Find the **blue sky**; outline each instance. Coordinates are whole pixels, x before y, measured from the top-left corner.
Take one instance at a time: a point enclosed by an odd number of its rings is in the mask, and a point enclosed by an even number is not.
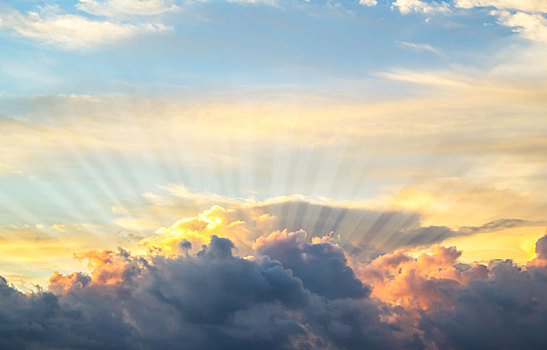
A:
[[[70,34],[63,39],[53,28],[40,39],[34,39],[32,34],[22,34],[24,23],[15,24],[15,30],[4,24],[2,34],[2,95],[35,94],[160,93],[211,93],[211,89],[223,92],[258,86],[271,89],[343,90],[332,81],[360,81],[371,78],[376,73],[395,67],[431,69],[463,64],[481,68],[485,66],[484,58],[510,43],[526,45],[508,26],[498,25],[496,16],[490,14],[491,8],[453,9],[448,13],[402,13],[391,2],[381,2],[374,6],[364,6],[354,2],[295,2],[265,3],[187,2],[176,5],[179,9],[151,16],[122,14],[111,17],[91,14],[79,9],[77,2],[48,3],[34,1],[3,4],[4,17],[28,16],[29,10],[50,23],[63,16],[72,15],[85,20],[122,26],[157,26],[123,36],[118,30],[110,33],[103,29],[105,37],[79,40]],[[356,87],[354,93],[373,91]],[[174,6],[165,2],[163,7]],[[27,84],[30,77],[34,83]]]
[[[65,250],[57,251],[36,262],[48,276],[54,267],[51,258],[71,261],[70,251],[124,245],[139,249],[139,241],[126,241],[127,236],[150,237],[181,219],[194,217],[216,205],[231,208],[260,208],[270,202],[304,202],[328,207],[415,212],[425,226],[477,227],[496,220],[519,219],[529,224],[516,239],[523,248],[509,254],[525,262],[530,256],[529,242],[535,242],[544,221],[546,164],[545,159],[547,51],[546,6],[544,1],[478,0],[436,1],[255,1],[83,0],[79,1],[3,1],[0,8],[0,126],[2,130],[0,164],[0,232],[9,241],[29,243],[42,239],[75,243]],[[7,249],[4,273],[16,275],[18,252]],[[358,242],[353,228],[361,226],[357,215],[344,224],[349,231],[339,233]],[[287,222],[285,209],[278,213],[280,222]]]
[[[68,1],[0,0],[0,348],[127,348],[252,349],[547,349],[547,195],[547,0],[309,0],[78,0]]]

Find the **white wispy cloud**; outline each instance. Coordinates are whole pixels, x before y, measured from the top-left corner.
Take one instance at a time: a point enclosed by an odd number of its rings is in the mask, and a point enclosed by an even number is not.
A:
[[[91,14],[115,18],[135,15],[144,16],[157,15],[180,10],[181,9],[172,2],[174,1],[164,0],[80,0],[79,4],[76,5],[77,9]]]
[[[407,47],[412,48],[419,51],[427,51],[432,52],[437,54],[441,53],[439,51],[430,45],[426,44],[401,41],[397,41],[397,43],[403,46]]]
[[[398,8],[401,14],[408,14],[412,12],[425,13],[423,14],[442,13],[448,13],[451,11],[449,3],[443,2],[427,2],[419,0],[397,0],[392,4],[392,8]]]
[[[0,14],[0,29],[7,30],[19,36],[71,49],[83,48],[101,44],[106,44],[129,38],[138,34],[163,31],[168,28],[162,24],[147,23],[138,25],[99,20],[93,20],[79,15],[64,13],[56,6],[46,6],[35,12],[21,13],[15,10],[11,10]]]
[[[226,0],[226,2],[234,4],[247,5],[264,5],[276,8],[279,8],[280,6],[279,2],[275,0]]]

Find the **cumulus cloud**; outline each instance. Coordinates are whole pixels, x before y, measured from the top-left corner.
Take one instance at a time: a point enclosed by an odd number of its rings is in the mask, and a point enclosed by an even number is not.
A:
[[[432,253],[426,253],[414,258],[401,251],[384,255],[376,259],[369,264],[358,265],[359,276],[364,280],[369,281],[373,289],[373,296],[392,304],[403,305],[406,309],[417,310],[426,309],[438,303],[444,306],[448,306],[455,290],[463,284],[467,283],[470,279],[485,279],[487,275],[487,268],[483,265],[466,266],[464,270],[456,268],[457,261],[461,254],[455,247],[435,247]]]
[[[540,42],[547,42],[547,20],[543,14],[519,12],[515,12],[503,11],[492,11],[491,14],[497,16],[499,24],[513,28],[513,31],[518,33],[523,37],[530,40]]]
[[[543,316],[547,309],[547,271],[543,265],[518,266],[510,261],[492,261],[489,266],[458,264],[459,251],[454,247],[436,247],[432,252],[415,258],[402,251],[381,256],[371,262],[357,266],[357,275],[347,264],[344,251],[328,237],[318,238],[309,244],[303,232],[278,232],[256,240],[256,257],[244,258],[233,255],[234,243],[228,239],[215,236],[195,253],[168,256],[155,254],[137,256],[123,250],[91,251],[77,256],[90,262],[91,276],[79,272],[65,275],[56,272],[51,278],[48,291],[22,294],[0,277],[0,346],[7,348],[79,348],[168,348],[182,344],[187,348],[350,349],[366,347],[371,349],[476,348],[544,348],[547,344],[544,330],[547,325]],[[547,253],[544,236],[537,243],[537,260],[545,260]]]
[[[468,265],[456,263],[461,252],[454,247],[448,248],[438,247],[431,253],[414,258],[401,251],[379,257],[371,263],[362,266],[359,272],[361,279],[369,281],[373,291],[372,295],[392,305],[402,306],[395,315],[397,322],[409,321],[419,330],[424,343],[433,348],[468,349],[483,348],[487,349],[544,348],[547,340],[542,331],[546,324],[543,315],[547,307],[547,299],[545,259],[547,251],[545,247],[546,237],[542,237],[536,242],[536,257],[526,267],[519,266],[508,260],[492,260],[488,266],[476,264]]]
[[[433,1],[429,2],[418,0],[397,0],[392,3],[392,8],[396,8],[404,15],[415,12],[416,13],[430,14],[439,13],[449,14],[459,9],[490,8],[490,15],[497,17],[497,23],[503,26],[510,27],[514,32],[518,33],[524,38],[537,42],[547,42],[547,21],[544,14],[547,13],[547,2],[540,0],[527,0],[523,1],[513,0],[457,0],[453,4],[446,2],[437,2]]]
[[[178,242],[182,239],[186,239],[198,247],[208,241],[212,235],[224,235],[233,240],[240,254],[247,255],[253,254],[252,246],[256,240],[269,235],[273,232],[280,231],[296,232],[301,230],[309,233],[307,240],[335,233],[343,248],[362,258],[369,258],[404,247],[413,247],[438,243],[448,238],[461,236],[467,233],[442,226],[421,226],[421,215],[415,212],[400,210],[387,210],[345,207],[336,205],[315,203],[300,199],[291,200],[282,198],[278,200],[249,203],[241,203],[228,207],[216,205],[194,216],[180,219],[172,225],[158,229],[155,234],[142,240],[141,245],[147,248],[167,254],[178,253],[179,249]]]
[[[246,260],[232,255],[233,244],[229,239],[213,236],[210,242],[194,255],[167,258],[159,255],[143,257],[133,256],[124,251],[96,251],[85,254],[93,267],[91,278],[78,274],[64,275],[56,273],[50,280],[49,291],[25,295],[12,288],[2,278],[0,285],[2,300],[0,333],[4,347],[28,347],[34,344],[47,347],[146,348],[171,347],[182,344],[191,349],[214,348],[264,348],[268,349],[351,348],[362,346],[373,348],[396,347],[392,339],[393,327],[380,320],[380,308],[363,294],[334,299],[323,297],[307,288],[308,283],[319,293],[324,294],[323,285],[304,282],[279,262],[266,256]],[[296,246],[288,244],[287,249]]]
[[[455,0],[455,6],[463,8],[484,7],[493,7],[499,9],[509,9],[530,12],[547,12],[547,3],[543,0]]]
[[[515,265],[510,261],[504,261],[496,264],[490,271],[490,278],[483,281],[474,281],[466,287],[456,290],[451,307],[437,310],[430,313],[426,313],[420,321],[420,327],[427,338],[439,348],[466,349],[515,349],[519,348],[542,349],[547,346],[547,338],[544,331],[547,326],[547,320],[544,316],[547,311],[547,270],[534,267],[525,270]]]
[[[459,0],[454,3],[455,7],[468,9],[478,7],[482,7],[491,8],[490,14],[496,17],[498,24],[512,28],[513,31],[520,34],[524,38],[537,42],[547,42],[547,21],[544,14],[547,13],[547,2],[540,0]]]
[[[536,243],[535,249],[536,257],[529,262],[529,265],[534,265],[547,267],[547,235],[539,239]]]
[[[308,242],[321,237],[332,235],[335,241],[354,258],[371,259],[381,254],[392,252],[398,249],[424,247],[454,239],[492,233],[512,228],[534,228],[543,226],[546,221],[503,218],[473,226],[465,226],[455,227],[425,224],[423,215],[418,212],[419,208],[410,209],[374,209],[326,202],[322,203],[304,198],[279,198],[258,202],[224,202],[223,206],[215,205],[198,214],[177,220],[174,224],[159,228],[155,234],[141,240],[142,247],[167,254],[176,254],[180,253],[179,240],[186,239],[196,247],[208,242],[212,235],[222,235],[228,237],[234,242],[239,254],[246,255],[254,254],[252,247],[256,240],[269,235],[273,232],[291,232],[302,231],[306,232]],[[458,216],[451,207],[444,204],[450,211],[450,215]],[[434,209],[439,209],[442,205],[435,205]]]
[[[302,280],[305,286],[313,292],[319,295],[334,299],[341,298],[356,298],[368,296],[370,292],[355,276],[352,269],[348,267],[344,252],[339,246],[324,242],[313,244],[306,243],[306,232],[302,231],[289,233],[285,231],[281,232],[275,232],[268,236],[259,238],[253,248],[261,255],[267,256],[279,261],[287,268],[293,271],[294,275]]]

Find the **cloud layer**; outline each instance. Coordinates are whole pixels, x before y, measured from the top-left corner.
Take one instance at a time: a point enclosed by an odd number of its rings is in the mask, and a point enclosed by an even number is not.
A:
[[[233,255],[234,244],[228,239],[214,236],[194,254],[187,252],[191,248],[187,241],[180,241],[185,251],[170,257],[154,254],[135,256],[125,251],[91,251],[77,256],[88,260],[92,269],[91,276],[81,273],[64,274],[55,273],[50,280],[49,290],[24,295],[0,278],[0,338],[2,347],[32,348],[38,346],[42,348],[171,348],[182,344],[191,349],[234,349],[238,348],[305,349],[315,348],[334,349],[369,348],[373,349],[474,348],[511,349],[525,347],[530,349],[543,348],[547,345],[545,313],[547,309],[546,236],[537,241],[536,258],[526,266],[517,266],[510,261],[491,261],[490,266],[457,264],[460,250],[438,247],[431,253],[414,258],[401,251],[380,257],[370,263],[353,266],[357,272],[347,265],[344,251],[327,236],[309,243],[304,232],[276,233],[256,241],[256,257],[242,258]]]

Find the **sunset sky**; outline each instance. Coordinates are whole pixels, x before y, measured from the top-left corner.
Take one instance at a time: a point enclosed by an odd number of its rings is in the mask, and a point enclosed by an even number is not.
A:
[[[547,0],[395,0],[171,0],[1,0],[0,5],[0,272],[0,306],[9,305],[0,315],[0,348],[156,348],[182,342],[190,348],[452,349],[547,348],[547,272],[547,204]]]

